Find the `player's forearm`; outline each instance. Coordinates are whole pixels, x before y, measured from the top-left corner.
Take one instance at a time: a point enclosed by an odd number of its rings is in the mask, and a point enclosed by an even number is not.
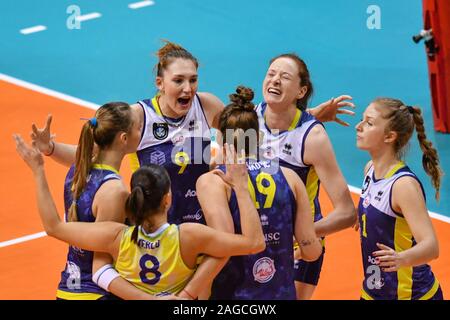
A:
[[[235,191],[239,209],[242,234],[251,240],[252,244],[251,253],[257,253],[265,249],[265,240],[259,216],[254,203],[247,188],[236,188]]]
[[[402,261],[401,266],[408,266],[412,267],[422,265],[428,263],[433,260],[438,258],[439,254],[439,246],[437,241],[433,236],[428,239],[424,240],[420,242],[410,249],[404,251],[399,253]]]
[[[209,256],[206,256],[200,265],[197,269],[193,277],[186,286],[183,290],[178,296],[183,298],[190,299],[194,299],[199,298],[205,290],[208,291],[210,290],[213,280],[225,265],[229,258],[217,258]]]
[[[46,232],[49,236],[56,236],[56,233],[58,225],[61,224],[61,220],[58,215],[57,210],[50,192],[45,173],[43,166],[36,171],[35,170],[34,174],[36,185],[36,189],[38,210],[43,224]]]
[[[54,143],[54,148],[52,153],[50,157],[55,161],[65,166],[69,167],[73,164],[75,163],[76,157],[77,145],[73,145],[56,142],[52,142]]]
[[[149,294],[139,289],[125,279],[121,277],[117,277],[109,285],[108,289],[111,293],[120,298],[126,300],[158,300],[155,296]]]
[[[326,216],[314,224],[315,230],[318,237],[323,237],[345,229],[353,226],[356,222],[357,217],[355,209],[352,205],[344,208],[337,208]]]

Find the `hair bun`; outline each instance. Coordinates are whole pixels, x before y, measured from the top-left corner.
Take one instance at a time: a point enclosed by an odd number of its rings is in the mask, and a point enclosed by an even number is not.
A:
[[[171,42],[167,40],[161,40],[166,44],[157,51],[157,55],[160,60],[164,58],[167,54],[173,51],[182,50],[180,51],[185,51],[185,49],[181,46],[175,43]]]
[[[253,90],[247,87],[243,86],[238,86],[236,89],[236,93],[229,96],[232,103],[238,107],[243,109],[246,111],[253,111],[255,107],[252,101],[254,97],[254,93]]]

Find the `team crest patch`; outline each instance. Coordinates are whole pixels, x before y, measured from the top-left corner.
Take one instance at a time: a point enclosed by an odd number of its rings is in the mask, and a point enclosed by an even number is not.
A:
[[[254,280],[260,283],[266,283],[270,281],[273,277],[276,271],[274,261],[268,257],[264,257],[259,259],[254,263],[253,270],[253,272]]]
[[[168,125],[167,123],[153,123],[153,134],[155,138],[159,140],[163,140],[167,138],[169,130]]]

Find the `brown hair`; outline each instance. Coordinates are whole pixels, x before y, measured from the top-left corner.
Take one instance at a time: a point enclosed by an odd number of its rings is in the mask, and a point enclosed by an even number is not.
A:
[[[95,112],[95,117],[85,123],[82,128],[79,140],[76,154],[75,171],[72,184],[73,201],[68,211],[68,221],[77,221],[77,201],[83,191],[86,184],[87,177],[95,160],[93,158],[94,142],[100,150],[104,149],[112,144],[118,132],[129,132],[132,126],[131,108],[127,103],[121,102],[112,102],[103,105]]]
[[[181,46],[172,42],[165,40],[164,39],[165,45],[158,50],[157,54],[156,54],[158,58],[158,62],[155,67],[157,76],[161,77],[163,76],[163,72],[173,60],[179,58],[189,60],[191,60],[198,69],[198,62],[196,58],[188,51]]]
[[[161,210],[161,202],[163,198],[170,190],[170,178],[164,167],[155,164],[151,164],[142,167],[133,173],[130,184],[131,188],[131,192],[126,201],[126,211],[128,217],[136,226],[132,233],[131,240],[135,243],[137,242],[138,232],[138,226],[140,226],[150,217]]]
[[[238,154],[241,152],[238,149],[239,142],[242,137],[238,137],[234,133],[232,137],[227,137],[227,129],[242,129],[245,133],[250,131],[247,130],[253,130],[256,135],[256,144],[258,144],[259,123],[254,104],[251,102],[254,97],[254,92],[249,88],[242,86],[238,86],[235,93],[229,95],[230,101],[231,101],[220,114],[218,127],[222,135],[224,141],[230,141],[233,137],[233,143]],[[256,146],[251,145],[249,139],[244,140],[245,154],[248,155],[256,152]],[[245,134],[243,138],[245,139]]]
[[[297,100],[297,108],[303,111],[307,109],[308,101],[313,94],[314,90],[313,85],[310,78],[310,74],[308,68],[306,64],[297,54],[293,53],[288,53],[286,54],[282,54],[275,57],[270,60],[270,65],[276,60],[280,58],[288,58],[293,60],[297,65],[299,70],[300,86],[307,86],[307,91],[303,98]]]
[[[423,154],[422,161],[423,167],[428,176],[431,178],[432,184],[436,191],[436,199],[439,200],[439,191],[441,183],[441,178],[443,173],[439,165],[439,159],[437,151],[433,146],[431,141],[427,140],[421,108],[417,107],[407,106],[401,101],[397,99],[387,98],[378,98],[372,102],[388,110],[383,117],[390,120],[386,128],[386,132],[394,130],[397,134],[397,138],[394,144],[394,150],[399,158],[403,158],[406,148],[415,128],[417,133],[417,137]]]

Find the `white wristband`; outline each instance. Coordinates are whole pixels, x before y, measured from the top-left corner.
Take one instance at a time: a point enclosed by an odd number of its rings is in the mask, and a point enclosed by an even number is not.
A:
[[[111,282],[115,279],[120,276],[119,274],[114,268],[111,264],[106,264],[98,270],[97,271],[92,277],[93,282],[97,284],[100,287],[109,292],[108,288]]]

